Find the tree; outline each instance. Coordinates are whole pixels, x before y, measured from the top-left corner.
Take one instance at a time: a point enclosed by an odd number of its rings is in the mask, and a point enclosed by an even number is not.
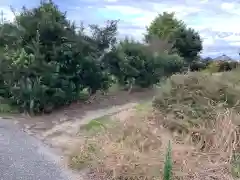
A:
[[[172,43],[172,47],[170,51],[171,53],[176,52],[182,57],[183,57],[187,64],[189,64],[196,59],[199,53],[202,49],[202,42],[198,32],[197,32],[190,28],[187,28],[184,22],[175,18],[174,13],[168,13],[164,12],[163,14],[159,14],[151,23],[149,27],[147,27],[147,33],[145,37],[146,42],[150,43],[148,42],[152,39],[150,38],[159,38],[159,41],[168,41],[171,45]]]
[[[166,40],[171,42],[174,41],[175,37],[175,35],[179,30],[181,28],[185,28],[186,26],[183,21],[176,19],[174,13],[169,13],[165,12],[162,14],[160,14],[151,22],[149,27],[147,27],[147,33],[145,36],[145,41],[148,42],[149,42],[150,39],[154,37],[158,38],[161,40]]]
[[[187,63],[190,64],[194,61],[198,59],[199,59],[198,56],[199,53],[202,49],[202,41],[199,34],[194,30],[190,28],[181,28],[178,32],[177,30],[175,37],[176,39],[173,47],[175,48],[180,56],[184,58]]]
[[[149,51],[149,47],[144,44],[126,39],[120,42],[118,46],[114,50],[107,54],[104,60],[105,60],[106,65],[111,73],[115,76],[120,84],[124,86],[128,85],[132,86],[133,85],[145,88],[149,87],[158,82],[162,77],[171,75],[174,73],[178,72],[182,69],[183,63],[182,58],[175,54],[171,55],[164,53],[160,53],[156,55]]]
[[[84,89],[88,89],[92,93],[108,87],[110,80],[109,75],[103,68],[103,64],[99,59],[103,51],[110,46],[110,43],[114,43],[115,36],[117,29],[117,24],[111,22],[105,27],[100,27],[96,26],[92,28],[94,32],[91,37],[81,32],[77,32],[75,24],[67,20],[66,13],[62,13],[57,6],[51,1],[47,2],[43,2],[37,7],[29,9],[23,8],[19,15],[16,16],[14,23],[10,24],[5,23],[0,25],[0,46],[4,54],[0,61],[1,69],[0,82],[0,93],[6,98],[10,99],[13,104],[18,106],[20,109],[32,112],[49,111],[54,108],[70,103],[78,98],[80,91]],[[8,35],[6,34],[12,32]]]

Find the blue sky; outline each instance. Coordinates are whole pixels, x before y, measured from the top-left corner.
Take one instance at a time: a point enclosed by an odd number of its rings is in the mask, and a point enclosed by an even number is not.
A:
[[[68,12],[68,18],[79,23],[82,21],[86,24],[103,24],[106,20],[113,19],[120,19],[119,28],[119,36],[124,37],[125,35],[134,37],[136,39],[141,40],[145,31],[145,27],[149,25],[156,15],[165,11],[170,12],[175,12],[177,18],[182,19],[189,27],[193,28],[199,32],[203,40],[204,49],[202,54],[205,56],[210,56],[214,57],[223,54],[223,53],[232,57],[238,57],[238,52],[240,52],[240,26],[239,22],[240,18],[240,1],[228,0],[220,1],[222,0],[200,0],[196,1],[190,0],[113,0],[70,0],[66,1],[60,0],[53,1],[58,5],[61,10]],[[18,11],[21,6],[25,5],[28,7],[36,6],[40,2],[37,0],[33,0],[29,1],[25,0],[0,0],[0,10],[4,10],[4,14],[7,19],[13,19],[13,15],[10,10],[9,6],[11,5]]]

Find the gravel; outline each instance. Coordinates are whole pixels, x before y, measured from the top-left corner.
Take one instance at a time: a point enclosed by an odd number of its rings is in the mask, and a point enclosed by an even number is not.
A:
[[[9,120],[0,119],[0,180],[73,180],[73,173],[60,165],[60,158],[54,154],[45,146],[38,140],[30,136],[19,129],[16,124]]]

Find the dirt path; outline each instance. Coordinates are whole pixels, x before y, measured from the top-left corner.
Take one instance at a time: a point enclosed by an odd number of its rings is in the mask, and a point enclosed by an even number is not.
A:
[[[106,115],[112,115],[121,111],[131,109],[141,102],[145,102],[149,100],[154,96],[155,92],[154,90],[146,90],[148,91],[136,92],[132,93],[124,92],[117,92],[106,95],[99,95],[92,99],[91,103],[87,102],[83,103],[75,103],[70,106],[57,111],[49,115],[44,115],[36,117],[31,117],[24,115],[20,115],[9,117],[17,123],[20,127],[24,131],[33,136],[39,140],[40,139],[56,156],[62,158],[62,165],[65,166],[66,164],[65,159],[72,151],[80,143],[83,138],[77,135],[80,129],[81,125],[85,124],[94,119],[99,118]],[[85,172],[76,173],[76,179],[83,179]]]
[[[82,137],[78,135],[81,126],[88,123],[89,122],[93,119],[99,118],[103,116],[116,114],[116,113],[130,109],[134,108],[138,103],[128,103],[128,104],[116,106],[111,108],[100,109],[93,111],[88,111],[84,117],[80,120],[69,121],[61,123],[46,131],[44,131],[38,134],[38,138],[39,138],[48,145],[50,146],[63,156],[68,154],[71,149],[76,147],[76,145],[80,142]]]
[[[106,115],[112,115],[119,112],[131,109],[143,101],[144,102],[150,100],[154,96],[155,92],[154,90],[149,90],[145,91],[132,93],[124,92],[118,92],[106,95],[99,95],[94,98],[90,103],[75,103],[70,106],[57,111],[49,115],[44,115],[36,117],[31,117],[23,115],[13,116],[9,118],[13,119],[25,132],[39,139],[47,145],[51,147],[52,152],[63,159],[65,158],[75,146],[76,147],[81,140],[82,137],[77,136],[81,126],[82,125],[87,123],[93,119],[99,118]],[[82,175],[77,173],[77,176],[81,177],[85,174]],[[65,164],[63,160],[63,165]]]
[[[36,117],[31,117],[23,115],[15,117],[11,117],[12,119],[17,120],[17,122],[23,130],[29,134],[34,136],[56,149],[60,148],[61,149],[68,144],[74,144],[73,141],[75,140],[76,134],[79,130],[81,125],[86,123],[89,121],[106,115],[110,115],[127,109],[131,109],[139,103],[143,101],[144,102],[150,100],[155,95],[155,90],[146,90],[139,92],[129,93],[125,91],[121,91],[107,94],[108,95],[98,95],[93,98],[90,103],[88,102],[75,103],[70,106],[57,111],[49,115],[44,115]]]
[[[13,119],[19,119],[19,124],[28,129],[32,129],[35,132],[48,130],[61,123],[69,121],[81,121],[89,116],[95,117],[94,116],[102,116],[105,111],[114,111],[114,109],[118,109],[127,104],[143,102],[152,98],[155,94],[155,90],[144,90],[140,92],[129,93],[125,91],[120,91],[103,95],[99,94],[95,96],[90,100],[92,101],[74,103],[67,107],[58,110],[48,115],[44,115],[33,117],[28,116],[24,115],[17,115],[17,117],[10,117]]]

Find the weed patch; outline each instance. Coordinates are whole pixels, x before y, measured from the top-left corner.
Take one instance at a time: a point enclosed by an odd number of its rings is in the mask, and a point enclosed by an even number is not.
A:
[[[188,180],[210,179],[223,180],[229,180],[235,177],[239,178],[239,157],[233,152],[240,152],[239,130],[239,108],[238,101],[240,100],[239,91],[239,81],[236,76],[237,72],[231,72],[217,76],[201,73],[191,73],[187,75],[176,75],[167,80],[159,89],[159,93],[153,101],[152,106],[147,103],[137,106],[133,114],[121,121],[121,116],[117,116],[119,119],[115,126],[107,127],[101,123],[95,121],[88,124],[86,129],[91,129],[104,126],[104,132],[85,137],[86,140],[69,160],[71,167],[78,169],[87,167],[91,170],[89,176],[94,179],[108,179],[115,180],[130,179],[137,180],[142,178],[150,180],[161,179],[167,180],[171,179]],[[88,147],[94,147],[90,151]]]
[[[5,99],[0,98],[0,112],[1,114],[16,113],[17,111],[18,110],[13,107],[14,106],[9,105],[9,103],[4,100]]]
[[[86,124],[85,124],[80,127],[80,131],[84,130],[85,131],[89,132],[90,133],[103,131],[104,130],[109,126],[113,124],[113,121],[109,118],[111,117],[105,116],[98,118],[92,120]]]
[[[240,154],[238,153],[234,153],[233,155],[231,165],[232,163],[232,173],[235,178],[240,178]]]

